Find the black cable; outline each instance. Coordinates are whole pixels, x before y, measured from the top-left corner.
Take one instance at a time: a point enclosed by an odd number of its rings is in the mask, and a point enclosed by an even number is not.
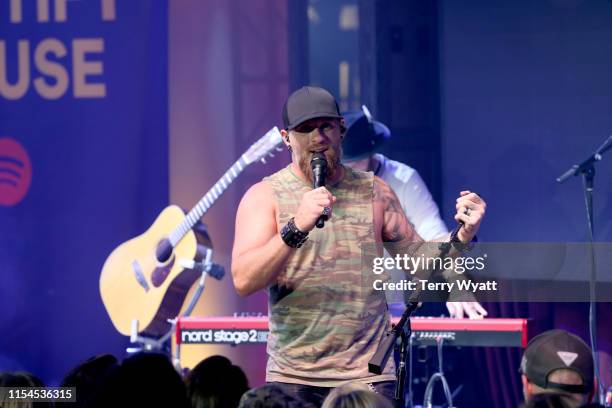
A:
[[[597,356],[597,330],[596,323],[597,313],[595,300],[596,292],[596,269],[594,245],[594,228],[592,216],[593,207],[592,198],[593,189],[587,181],[587,178],[594,176],[594,169],[589,169],[583,176],[583,183],[585,196],[585,200],[590,246],[591,263],[589,285],[589,335],[592,355],[594,363],[594,372],[597,383],[597,391],[595,397],[595,402],[600,402],[600,397],[603,392],[604,386],[601,382],[599,367],[599,362]]]
[[[408,382],[409,403],[408,407],[410,408],[414,408],[413,391],[413,373],[412,344],[412,335],[411,335],[408,341],[409,353],[408,357],[409,359],[409,363],[408,373],[409,371]]]

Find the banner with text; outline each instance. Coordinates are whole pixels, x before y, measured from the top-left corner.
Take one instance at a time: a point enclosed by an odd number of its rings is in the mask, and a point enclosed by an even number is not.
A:
[[[91,355],[106,352],[120,354],[127,341],[116,333],[102,305],[98,289],[100,270],[107,255],[120,243],[144,231],[168,200],[167,47],[167,2],[163,0],[96,0],[78,1],[56,0],[0,1],[0,277],[0,369],[27,369],[49,381],[57,381],[68,369]]]

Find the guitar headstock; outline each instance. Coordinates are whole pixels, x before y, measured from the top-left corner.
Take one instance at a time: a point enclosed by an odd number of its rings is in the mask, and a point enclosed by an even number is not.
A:
[[[242,158],[245,160],[246,164],[250,164],[256,161],[261,160],[265,162],[265,156],[271,154],[273,150],[277,148],[282,143],[282,137],[278,128],[275,126],[249,148],[247,152],[243,154]]]

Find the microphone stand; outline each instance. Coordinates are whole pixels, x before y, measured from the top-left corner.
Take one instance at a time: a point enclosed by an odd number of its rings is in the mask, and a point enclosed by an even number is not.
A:
[[[410,322],[410,316],[414,310],[418,307],[418,302],[409,302],[399,321],[391,330],[386,333],[384,338],[380,343],[376,352],[368,363],[369,372],[379,375],[383,372],[385,366],[397,342],[398,336],[401,340],[400,345],[400,359],[396,372],[397,378],[394,401],[396,407],[405,407],[405,390],[406,362],[407,356],[412,350],[407,350],[412,332]]]
[[[568,170],[556,179],[558,183],[562,183],[573,176],[583,175],[583,181],[590,245],[590,257],[589,296],[589,324],[590,340],[594,363],[595,378],[597,379],[598,389],[596,395],[596,402],[601,401],[604,387],[600,380],[599,371],[599,363],[597,357],[596,308],[595,300],[596,294],[596,271],[594,241],[593,202],[593,197],[595,170],[594,164],[602,159],[603,153],[612,148],[612,134],[597,150],[579,165],[574,165]]]

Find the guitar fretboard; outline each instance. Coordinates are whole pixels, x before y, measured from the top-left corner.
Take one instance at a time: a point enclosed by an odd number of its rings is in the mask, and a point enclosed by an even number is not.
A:
[[[184,237],[186,233],[194,227],[197,222],[223,193],[228,187],[248,165],[243,156],[231,166],[220,179],[199,201],[187,214],[183,220],[169,236],[169,240],[173,248]]]

